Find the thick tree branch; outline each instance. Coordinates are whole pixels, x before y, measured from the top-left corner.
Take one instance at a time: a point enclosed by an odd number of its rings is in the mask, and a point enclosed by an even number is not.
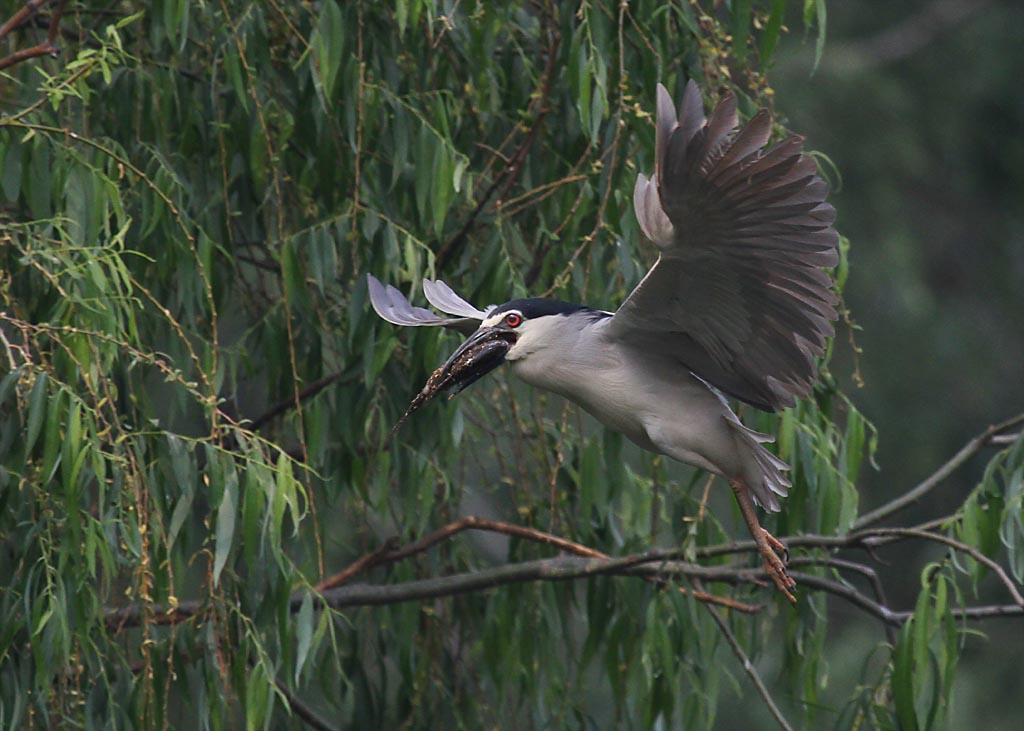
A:
[[[702,580],[736,585],[761,581],[765,571],[735,564],[704,566],[684,561],[685,549],[658,549],[616,558],[568,539],[525,526],[471,517],[459,519],[406,546],[396,548],[393,541],[362,557],[337,574],[315,586],[321,605],[335,609],[434,599],[490,589],[501,585],[534,581],[563,581],[600,575],[638,576],[650,581],[661,582],[686,577],[696,586]],[[469,529],[495,532],[546,545],[574,554],[476,570],[461,574],[410,581],[391,585],[345,585],[354,577],[377,566],[386,565],[420,553]],[[1008,592],[1014,604],[967,607],[953,610],[956,617],[968,620],[1024,616],[1024,596],[1003,567],[976,548],[946,535],[921,528],[878,527],[856,529],[845,535],[804,535],[785,538],[787,546],[833,550],[848,548],[872,549],[898,541],[918,540],[938,543],[968,556],[988,568]],[[826,565],[840,571],[853,571],[868,579],[875,594],[874,600],[848,583],[809,574],[793,573],[802,586],[839,596],[891,627],[901,626],[913,613],[890,609],[877,575],[869,566],[828,555],[797,557],[792,565]],[[953,470],[997,437],[1024,423],[1024,413],[984,430],[930,477],[914,488],[868,516],[879,520],[926,493]],[[205,610],[205,603],[190,601],[171,607],[136,605],[106,609],[106,625],[114,632],[149,621],[158,625],[184,622]],[[758,550],[752,540],[703,547],[695,552],[699,560]],[[697,590],[693,595],[697,600],[753,614],[760,608]],[[291,611],[298,611],[307,593],[303,590],[291,596]]]
[[[323,592],[318,600],[321,605],[335,609],[384,605],[441,598],[491,589],[499,586],[536,581],[564,581],[603,575],[631,576],[661,580],[685,578],[730,584],[746,584],[764,579],[764,569],[729,564],[709,567],[678,560],[683,554],[683,549],[656,549],[637,554],[614,558],[560,557],[509,564],[442,577],[416,580],[390,585],[374,585],[360,584],[336,587]],[[114,631],[141,624],[147,608],[154,624],[172,624],[188,620],[204,610],[204,602],[186,600],[176,607],[133,605],[108,609],[106,615],[107,626]],[[845,599],[883,621],[898,626],[911,616],[913,612],[896,612],[871,599],[847,584],[810,574],[793,572],[793,576],[803,586],[828,592]],[[996,605],[956,610],[956,616],[966,619],[1024,616],[1024,605]],[[291,599],[291,612],[298,612],[305,597],[305,592],[297,592]]]
[[[441,598],[490,589],[498,586],[536,581],[563,581],[603,575],[621,575],[665,580],[683,577],[696,577],[710,581],[734,584],[755,582],[763,574],[762,570],[731,565],[707,567],[673,559],[681,554],[681,550],[652,550],[648,552],[613,558],[561,557],[535,560],[476,570],[460,574],[411,581],[390,585],[374,585],[360,584],[337,587],[323,592],[318,600],[319,605],[336,609],[394,604],[410,601]],[[106,625],[114,631],[139,625],[148,609],[154,624],[173,624],[188,620],[202,612],[207,603],[194,600],[181,602],[175,607],[157,605],[148,607],[140,603],[106,610]],[[296,592],[291,599],[291,612],[298,612],[306,595],[304,592]]]
[[[401,548],[394,548],[393,540],[382,547],[361,557],[340,572],[317,585],[314,590],[322,592],[346,583],[356,575],[377,566],[389,564],[422,552],[441,542],[467,530],[477,530],[498,533],[554,547],[579,556],[608,559],[609,555],[579,543],[549,533],[525,526],[467,516],[443,527],[412,544]],[[699,601],[719,605],[749,614],[758,613],[760,607],[738,602],[729,598],[698,591],[692,595]],[[684,588],[678,587],[681,593],[687,593]]]

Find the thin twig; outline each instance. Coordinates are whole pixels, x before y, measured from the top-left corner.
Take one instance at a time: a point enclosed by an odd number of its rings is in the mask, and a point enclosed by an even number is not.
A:
[[[918,500],[933,489],[969,459],[988,445],[993,437],[1024,422],[1024,412],[1000,423],[991,426],[968,442],[949,460],[931,475],[912,489],[878,508],[863,515],[854,522],[853,529],[860,529],[878,522],[901,510]]]
[[[496,192],[500,200],[506,194],[521,174],[527,154],[535,142],[549,111],[548,100],[550,96],[561,36],[556,23],[552,21],[548,30],[550,38],[545,65],[537,93],[528,108],[536,110],[536,114],[526,136],[512,155],[508,158],[505,168],[493,181],[456,234],[438,249],[435,259],[437,269],[441,269],[460,252],[478,218]]]
[[[513,198],[501,201],[497,204],[497,208],[511,218],[529,207],[533,206],[544,200],[562,186],[588,179],[589,175],[579,174],[570,174],[559,179],[537,186]]]
[[[991,570],[997,577],[1011,596],[1015,604],[1024,608],[1024,598],[1018,590],[1016,585],[1003,568],[997,562],[986,556],[974,547],[944,535],[910,528],[879,528],[850,535],[850,539],[857,539],[861,535],[865,534],[882,538],[889,537],[900,539],[916,538],[940,543],[966,554]]]
[[[789,561],[789,567],[804,565],[821,565],[840,570],[852,571],[866,578],[872,588],[878,606],[887,607],[888,603],[884,589],[876,571],[870,567],[856,562],[829,556],[812,556],[795,557]],[[884,625],[887,637],[891,644],[895,645],[897,638],[893,625],[885,621]]]
[[[374,551],[365,554],[341,571],[315,585],[315,591],[320,592],[345,584],[353,577],[370,569],[380,564],[385,557],[394,552],[397,545],[397,539],[391,539]]]
[[[293,712],[303,721],[309,726],[319,731],[336,731],[334,727],[303,701],[293,694],[283,682],[276,678],[273,680],[278,691],[285,699]]]
[[[791,576],[802,586],[817,589],[842,598],[885,623],[897,627],[901,626],[906,619],[912,616],[912,612],[902,616],[879,603],[871,599],[848,584],[816,575],[799,572],[790,572]]]
[[[362,167],[366,86],[366,60],[364,54],[364,27],[363,4],[362,0],[358,0],[356,7],[357,21],[357,53],[358,75],[358,90],[356,102],[356,147],[354,159],[353,190],[351,216],[352,216],[350,237],[355,241],[359,232],[358,220],[360,208],[360,197],[362,182]],[[353,274],[358,276],[359,270],[358,246],[351,246]]]
[[[442,23],[442,28],[440,32],[433,40],[431,44],[431,49],[433,50],[437,48],[446,33],[454,26],[449,15],[440,15],[437,20]],[[461,0],[456,0],[451,10],[450,15],[454,16],[457,12]]]
[[[349,369],[336,372],[315,381],[299,391],[295,396],[282,400],[260,415],[251,420],[248,428],[253,431],[257,431],[270,421],[295,408],[296,401],[302,402],[311,398],[329,386],[337,382],[357,378],[353,371]]]
[[[54,45],[56,39],[59,32],[59,26],[66,0],[59,0],[51,15],[47,36],[47,44],[55,49],[55,51],[60,52]]]
[[[713,619],[757,691],[780,727],[786,731],[793,731],[792,727],[781,712],[761,678],[753,663],[747,655],[725,620],[713,606],[706,605],[707,610]],[[696,578],[693,582],[695,589],[701,589],[701,584]]]

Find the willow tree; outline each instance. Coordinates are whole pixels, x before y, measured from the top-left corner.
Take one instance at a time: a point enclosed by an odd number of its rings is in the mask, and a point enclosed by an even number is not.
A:
[[[874,434],[828,369],[813,396],[777,416],[744,415],[755,428],[778,434],[778,453],[793,466],[794,490],[770,530],[788,541],[800,602],[793,608],[767,588],[726,493],[705,476],[642,453],[564,404],[498,378],[415,416],[396,437],[389,432],[410,398],[455,343],[449,334],[399,331],[378,321],[366,298],[367,271],[416,294],[422,276],[442,276],[476,302],[499,302],[531,292],[610,306],[631,290],[653,257],[630,210],[634,173],[652,168],[655,83],[676,91],[695,77],[711,101],[732,90],[745,117],[773,102],[768,71],[789,10],[823,49],[824,4],[675,2],[467,3],[421,0],[288,3],[72,2],[6,3],[0,64],[0,262],[0,540],[0,718],[6,727],[712,728],[722,713],[789,726],[932,728],[943,722],[964,633],[988,616],[1024,616],[1021,418],[986,430],[933,476],[870,514],[859,513],[856,482]],[[982,481],[954,512],[919,526],[877,527],[978,452],[998,447]],[[852,650],[865,665],[860,684],[828,685],[830,609],[847,604],[880,620],[875,642]],[[872,568],[875,546],[909,540],[938,545],[935,563],[904,566],[904,581],[921,582],[915,607],[890,606]]]

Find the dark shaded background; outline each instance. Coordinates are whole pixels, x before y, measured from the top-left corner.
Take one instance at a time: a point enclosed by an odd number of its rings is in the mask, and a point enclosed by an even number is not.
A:
[[[789,125],[809,137],[814,148],[829,155],[843,175],[834,198],[841,230],[853,242],[853,265],[845,296],[857,322],[865,329],[856,337],[866,354],[859,362],[866,386],[852,391],[860,406],[884,428],[878,459],[882,472],[864,475],[864,507],[871,508],[889,495],[891,485],[901,486],[923,476],[980,429],[1019,410],[1024,402],[1024,121],[1024,4],[975,3],[975,12],[941,23],[935,13],[972,3],[891,3],[847,2],[830,5],[829,42],[818,71],[808,78],[804,56],[812,53],[811,44],[783,46],[774,79]],[[934,497],[923,513],[933,517],[943,509],[941,495],[970,488],[970,475],[962,475]],[[929,22],[936,26],[912,47]],[[838,350],[849,363],[850,348]]]
[[[813,37],[800,44],[798,18],[791,21],[792,34],[781,44],[777,66],[770,76],[789,127],[809,137],[811,147],[829,156],[843,176],[834,198],[840,231],[852,241],[851,271],[845,298],[862,330],[857,336],[863,388],[852,386],[852,349],[838,345],[837,369],[854,400],[881,431],[877,460],[881,470],[861,473],[861,505],[868,510],[928,475],[974,434],[1024,408],[1024,4],[977,2],[829,2],[828,40],[818,71],[808,76],[814,53]],[[989,639],[968,637],[949,727],[1019,730],[1024,681],[1018,669],[1024,643],[1018,627],[996,621],[982,626]],[[947,481],[923,503],[911,508],[921,521],[947,514],[977,482],[989,452]],[[916,576],[906,575],[894,603],[905,607],[920,588]],[[835,637],[834,672],[857,674],[861,668],[843,666],[842,637]],[[851,614],[844,639],[853,642],[866,631]],[[908,558],[895,551],[886,557],[896,572]]]

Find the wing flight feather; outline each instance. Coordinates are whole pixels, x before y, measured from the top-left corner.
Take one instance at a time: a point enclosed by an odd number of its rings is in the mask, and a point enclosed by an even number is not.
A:
[[[767,148],[773,121],[764,109],[738,129],[735,97],[728,94],[706,119],[698,87],[691,81],[687,86],[677,114],[667,90],[658,85],[654,176],[638,175],[633,202],[640,228],[662,251],[659,260],[621,306],[608,326],[608,335],[628,344],[670,357],[722,391],[767,411],[783,408],[809,392],[816,377],[815,362],[833,333],[837,299],[830,274],[823,270],[838,263],[838,235],[833,227],[835,214],[814,160],[803,154],[803,138],[791,137]]]

